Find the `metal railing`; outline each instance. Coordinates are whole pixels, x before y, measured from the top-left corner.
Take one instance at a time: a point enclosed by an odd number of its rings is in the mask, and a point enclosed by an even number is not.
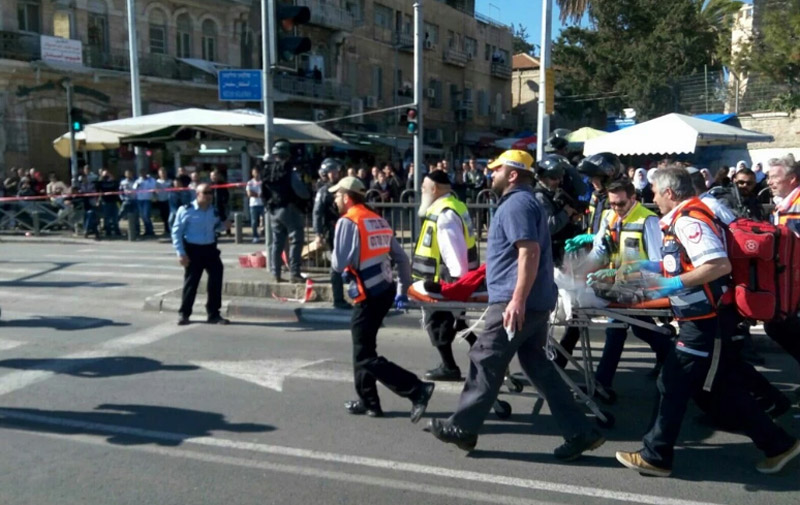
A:
[[[512,72],[511,66],[507,64],[499,62],[492,62],[490,70],[492,76],[508,79],[510,79]]]
[[[40,59],[41,55],[40,46],[40,36],[36,34],[12,31],[0,31],[0,59],[9,59],[23,61],[30,61]]]
[[[312,78],[308,78],[284,74],[274,76],[274,85],[275,89],[281,92],[292,95],[349,103],[352,94],[350,88],[330,81],[317,81]]]
[[[443,53],[443,61],[454,66],[465,67],[469,59],[467,53],[459,50],[447,48]]]
[[[338,6],[319,0],[296,0],[296,5],[310,8],[311,12],[311,24],[315,24],[321,26],[346,31],[352,31],[355,24],[355,19],[349,11]]]

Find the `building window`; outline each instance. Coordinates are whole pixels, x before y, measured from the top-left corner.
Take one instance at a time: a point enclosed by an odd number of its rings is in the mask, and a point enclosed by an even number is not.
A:
[[[483,116],[487,116],[489,113],[489,109],[488,96],[486,90],[479,90],[477,94],[477,103],[478,115]]]
[[[363,0],[345,0],[345,10],[353,17],[354,21],[360,23],[363,19]]]
[[[383,99],[382,88],[383,90],[382,73],[382,67],[376,65],[373,69],[372,94],[374,96],[379,100]]]
[[[491,45],[487,43],[486,45],[485,43],[485,52],[484,57],[485,61],[489,61],[491,57],[492,53],[492,49]]]
[[[180,58],[191,58],[192,54],[192,25],[191,20],[188,14],[184,13],[178,16],[176,20],[176,55]]]
[[[430,23],[424,23],[425,40],[430,42],[435,45],[438,45],[439,41],[439,29],[438,25],[428,24]]]
[[[95,50],[102,52],[108,52],[109,48],[108,41],[108,22],[107,7],[105,2],[101,0],[91,0],[88,4],[87,8],[88,12],[88,26],[87,35],[88,45]]]
[[[478,45],[477,40],[469,37],[464,37],[464,50],[470,57],[475,58],[478,53]]]
[[[443,94],[443,89],[442,82],[434,79],[430,80],[429,88],[433,90],[433,96],[430,101],[430,108],[440,109],[442,107],[443,99],[442,92]]]
[[[167,54],[167,18],[163,11],[159,9],[153,9],[150,14],[149,21],[149,43],[150,53],[155,54]]]
[[[375,25],[380,28],[388,29],[392,29],[392,9],[379,3],[374,3],[374,17]]]
[[[207,18],[202,25],[202,32],[203,36],[202,39],[203,59],[209,61],[215,61],[217,58],[217,53],[216,49],[217,45],[217,28],[215,22]]]
[[[72,38],[72,13],[64,10],[57,10],[53,15],[53,35],[57,37],[68,39]]]
[[[17,0],[18,28],[20,31],[24,31],[37,33],[41,33],[41,11],[40,0]]]

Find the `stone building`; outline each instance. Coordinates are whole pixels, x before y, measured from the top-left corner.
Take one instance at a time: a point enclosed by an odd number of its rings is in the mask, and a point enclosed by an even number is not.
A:
[[[513,55],[511,84],[512,100],[512,108],[517,128],[525,130],[535,130],[537,125],[539,92],[540,64],[539,59],[524,53]]]

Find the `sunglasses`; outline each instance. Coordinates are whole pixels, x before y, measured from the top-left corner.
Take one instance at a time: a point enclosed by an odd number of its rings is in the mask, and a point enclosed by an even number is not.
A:
[[[207,190],[200,192],[205,195],[213,195],[213,191],[211,190]]]
[[[618,208],[623,208],[629,204],[629,201],[626,201],[622,202],[609,202],[609,206],[611,207]]]

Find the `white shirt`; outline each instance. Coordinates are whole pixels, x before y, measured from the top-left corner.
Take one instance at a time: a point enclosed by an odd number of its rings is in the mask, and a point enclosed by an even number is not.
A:
[[[263,202],[261,198],[262,192],[262,185],[261,181],[254,179],[250,179],[247,184],[246,189],[252,194],[258,195],[256,196],[249,196],[249,207],[264,206]]]
[[[675,222],[674,229],[676,236],[686,252],[692,264],[696,268],[712,260],[727,257],[727,252],[721,238],[704,222],[689,216],[679,216]],[[675,214],[681,211],[688,201],[684,201],[660,220],[663,225],[669,226]]]
[[[466,241],[464,235],[464,225],[460,216],[452,210],[448,210],[439,214],[436,222],[437,226],[437,240],[442,261],[453,278],[459,278],[468,272],[468,258]]]
[[[172,181],[168,179],[163,179],[159,178],[156,182],[156,186],[158,190],[156,194],[159,202],[164,202],[169,200],[169,194],[165,190],[172,187]]]
[[[730,209],[722,202],[713,196],[707,193],[703,193],[699,197],[702,202],[709,207],[709,208],[723,224],[728,225],[737,218]]]

